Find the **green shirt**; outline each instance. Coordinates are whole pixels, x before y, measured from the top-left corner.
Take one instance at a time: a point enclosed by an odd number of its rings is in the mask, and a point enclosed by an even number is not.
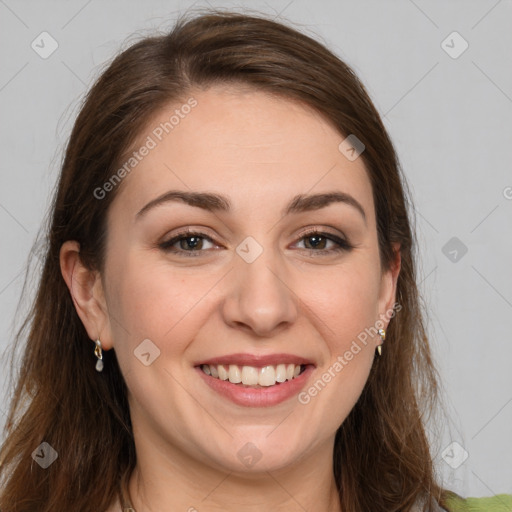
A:
[[[506,494],[500,494],[492,497],[476,498],[469,498],[453,497],[448,500],[449,512],[512,512],[512,495]]]

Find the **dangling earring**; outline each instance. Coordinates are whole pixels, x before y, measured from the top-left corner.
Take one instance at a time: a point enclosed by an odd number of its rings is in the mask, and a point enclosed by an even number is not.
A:
[[[104,369],[104,364],[102,360],[102,351],[101,342],[98,338],[95,342],[96,346],[95,345],[94,353],[98,360],[97,359],[96,365],[95,367],[96,371],[100,372]]]
[[[381,344],[377,346],[377,350],[380,357],[381,356],[382,350],[382,345],[386,337],[386,331],[383,329],[379,329],[379,331],[378,332],[381,338],[382,342]]]

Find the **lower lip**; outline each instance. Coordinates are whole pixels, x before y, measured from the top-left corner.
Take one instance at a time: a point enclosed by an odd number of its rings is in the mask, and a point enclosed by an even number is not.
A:
[[[246,387],[241,384],[236,384],[206,375],[199,366],[195,368],[208,386],[215,391],[238,405],[250,407],[267,407],[276,405],[296,396],[305,385],[307,380],[315,368],[311,365],[307,365],[304,371],[297,377],[291,380],[268,387]]]

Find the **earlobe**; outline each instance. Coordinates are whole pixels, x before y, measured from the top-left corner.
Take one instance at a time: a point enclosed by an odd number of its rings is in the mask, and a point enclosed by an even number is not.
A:
[[[91,340],[101,339],[101,343],[104,350],[112,348],[111,336],[104,293],[99,272],[86,267],[80,259],[80,244],[75,241],[66,241],[62,246],[60,252],[60,266],[62,275],[66,283],[76,310]]]

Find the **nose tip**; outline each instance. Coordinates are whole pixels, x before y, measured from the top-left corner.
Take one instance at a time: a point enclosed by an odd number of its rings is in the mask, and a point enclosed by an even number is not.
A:
[[[249,264],[244,261],[240,262],[232,276],[232,285],[229,293],[224,303],[223,312],[225,322],[232,327],[242,328],[248,330],[261,337],[268,337],[294,323],[298,312],[296,297],[284,280],[285,272],[275,272],[262,257],[257,260]]]

